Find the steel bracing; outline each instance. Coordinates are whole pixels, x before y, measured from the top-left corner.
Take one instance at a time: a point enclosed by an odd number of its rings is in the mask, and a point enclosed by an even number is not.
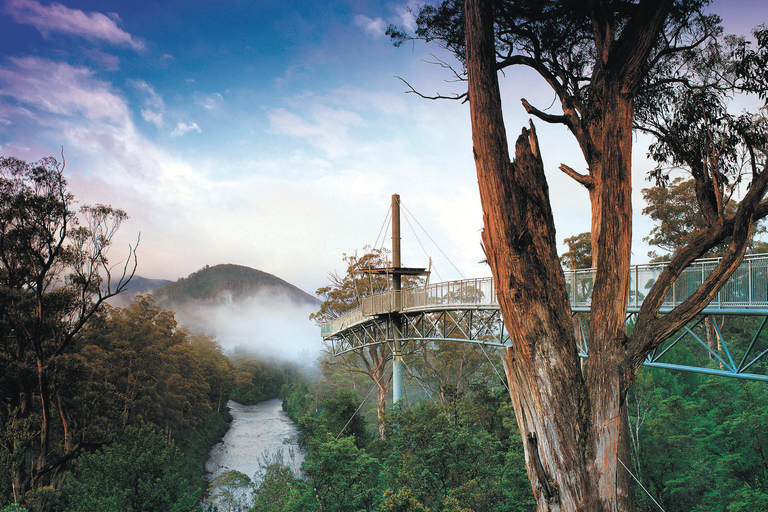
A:
[[[494,284],[491,277],[438,283],[376,295],[362,300],[360,307],[333,321],[322,324],[322,335],[336,356],[368,345],[394,342],[448,341],[467,342],[502,347],[510,343],[497,302]],[[768,254],[748,256],[710,304],[684,328],[647,357],[645,366],[703,373],[736,378],[768,381],[768,341],[761,336],[768,317]],[[565,271],[577,333],[577,351],[585,359],[589,354],[587,319],[591,303],[591,289],[594,276],[594,270]],[[668,311],[684,300],[698,287],[717,264],[717,259],[697,260],[685,270],[670,291],[662,311]],[[631,330],[643,298],[663,269],[664,263],[632,266],[632,285],[628,305],[627,328]],[[723,335],[724,325],[729,333],[727,338]],[[697,365],[693,360],[706,362]]]

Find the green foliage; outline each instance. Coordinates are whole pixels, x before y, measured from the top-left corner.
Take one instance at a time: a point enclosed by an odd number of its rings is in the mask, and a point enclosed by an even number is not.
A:
[[[279,363],[273,360],[267,360],[245,352],[236,351],[230,359],[232,363],[234,372],[234,385],[230,394],[232,400],[245,405],[251,405],[266,400],[279,397],[283,387],[297,377],[298,373],[297,367],[289,363]]]
[[[335,437],[351,437],[355,445],[360,448],[364,447],[372,440],[372,436],[367,426],[367,422],[364,417],[357,412],[361,400],[357,395],[348,391],[342,391],[338,395],[321,400],[321,411],[318,416],[308,415],[299,420],[299,444],[302,448],[315,449],[318,442],[324,441],[326,436]]]
[[[0,509],[0,512],[27,512],[27,509],[18,504],[9,504]]]
[[[167,444],[164,435],[154,427],[144,425],[138,428],[128,427],[117,442],[94,453],[81,456],[75,471],[68,476],[63,492],[68,502],[66,512],[91,512],[95,510],[110,512],[186,512],[196,508],[199,490],[191,487],[183,475],[183,460],[174,443]]]
[[[251,510],[258,512],[286,512],[299,500],[301,481],[288,466],[283,465],[282,454],[280,456],[265,460],[261,467],[264,472],[261,478],[256,485],[254,492],[254,502]]]
[[[229,470],[217,476],[210,481],[209,488],[210,496],[209,501],[216,504],[218,509],[222,512],[240,512],[247,509],[251,500],[251,496],[253,489],[253,484],[250,478],[246,475],[238,471],[233,470]]]
[[[684,511],[701,512],[761,510],[768,497],[768,433],[764,428],[768,421],[768,390],[763,382],[749,382],[690,374],[674,374],[661,370],[643,370],[628,400],[632,427],[640,425],[633,434],[633,448],[635,452],[635,472],[647,488],[668,512]],[[645,494],[637,494],[640,502],[653,507]]]
[[[354,439],[350,437],[342,437],[338,439],[328,436],[323,440],[318,442],[308,454],[301,469],[306,476],[308,485],[314,492],[314,505],[321,510],[331,512],[345,512],[372,511],[379,498],[378,481],[380,466],[379,462],[355,445]]]
[[[414,497],[413,491],[409,488],[400,488],[395,492],[389,488],[384,491],[382,503],[380,508],[381,512],[430,512],[427,508]]]
[[[592,245],[590,232],[586,232],[564,239],[563,243],[568,247],[568,251],[560,256],[560,261],[564,268],[569,269],[587,269],[592,268]]]
[[[448,408],[424,402],[414,407],[393,412],[388,422],[388,441],[392,446],[385,465],[385,486],[390,489],[406,488],[411,490],[415,501],[430,510],[459,510],[458,505],[470,510],[533,510],[534,504],[521,455],[522,447],[519,437],[510,438],[511,430],[491,428],[486,415],[501,416],[509,414],[509,409],[499,407],[501,403],[478,403],[469,395],[459,404],[456,415]],[[527,487],[527,496],[519,491]]]
[[[354,426],[352,420],[338,440],[339,428],[347,422],[358,403],[356,396],[346,393],[320,401],[322,409],[318,415],[310,406],[310,413],[299,421],[300,441],[308,451],[302,470],[306,478],[297,480],[286,466],[274,465],[266,472],[264,485],[256,488],[255,503],[267,503],[267,497],[281,496],[283,510],[309,511],[324,510],[431,511],[435,512],[501,510],[519,512],[532,512],[535,506],[525,470],[523,448],[506,391],[475,384],[465,394],[457,395],[444,404],[421,403],[409,408],[398,407],[387,415],[385,427],[386,441],[367,437],[368,443],[360,443],[360,434],[347,437],[347,428],[357,432],[365,425]],[[305,384],[294,387],[294,395],[309,389]]]

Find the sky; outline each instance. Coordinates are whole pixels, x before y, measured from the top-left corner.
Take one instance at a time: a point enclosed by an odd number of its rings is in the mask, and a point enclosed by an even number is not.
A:
[[[435,281],[490,275],[480,245],[482,217],[472,152],[468,105],[453,101],[428,101],[409,93],[401,78],[427,94],[461,91],[446,70],[429,62],[453,60],[434,44],[412,43],[395,49],[384,32],[389,24],[413,28],[412,3],[365,0],[309,1],[237,0],[95,1],[0,0],[0,155],[32,160],[64,154],[69,187],[82,204],[108,203],[129,213],[111,257],[119,262],[140,233],[139,276],[175,280],[208,265],[235,263],[270,272],[309,292],[327,284],[328,272],[345,270],[341,256],[390,239],[380,233],[393,193],[399,193],[409,216],[403,223],[403,264],[425,268],[432,257]],[[590,230],[587,192],[556,169],[562,162],[581,170],[584,162],[566,129],[538,124],[537,129],[548,178],[559,240]],[[553,94],[529,72],[513,70],[501,80],[508,134],[512,140],[529,121],[518,100],[523,97],[542,109],[553,102]],[[712,10],[722,15],[728,32],[745,33],[768,18],[767,1],[714,2]],[[646,262],[648,248],[641,240],[653,226],[641,213],[641,189],[649,186],[642,171],[635,173],[633,262]],[[641,139],[634,145],[636,169],[651,169],[644,157],[646,147]]]

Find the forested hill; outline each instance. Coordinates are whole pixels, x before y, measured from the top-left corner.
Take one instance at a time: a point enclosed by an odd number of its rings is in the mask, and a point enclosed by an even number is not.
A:
[[[270,295],[283,295],[296,303],[314,305],[319,304],[319,300],[293,285],[271,274],[245,266],[230,264],[222,264],[214,266],[208,266],[177,281],[157,289],[153,293],[154,298],[161,303],[167,302],[179,305],[192,301],[211,301],[223,296],[230,296],[233,300],[265,294]]]

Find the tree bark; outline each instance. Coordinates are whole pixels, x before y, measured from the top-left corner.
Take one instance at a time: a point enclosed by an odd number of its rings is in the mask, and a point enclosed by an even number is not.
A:
[[[465,6],[468,77],[474,152],[484,216],[483,243],[497,286],[499,303],[512,343],[506,351],[504,361],[517,421],[524,440],[527,467],[538,509],[556,511],[595,510],[599,500],[586,462],[591,458],[586,420],[590,406],[584,388],[571,321],[564,276],[556,252],[555,233],[547,186],[534,128],[524,130],[517,142],[514,162],[510,163],[494,60],[492,22],[490,7],[468,0]]]
[[[495,65],[492,13],[488,5],[470,0],[465,3],[468,82],[475,158],[484,217],[483,243],[496,282],[499,303],[512,344],[506,351],[505,365],[518,424],[525,443],[527,468],[539,511],[599,511],[632,510],[633,494],[617,470],[619,453],[630,454],[624,402],[626,378],[622,351],[626,341],[624,318],[629,289],[629,262],[631,238],[631,157],[632,101],[616,84],[604,92],[601,126],[601,165],[591,168],[595,188],[591,192],[597,267],[590,330],[590,358],[581,374],[564,278],[556,252],[556,238],[546,179],[534,128],[524,129],[516,144],[514,162],[510,162]]]

